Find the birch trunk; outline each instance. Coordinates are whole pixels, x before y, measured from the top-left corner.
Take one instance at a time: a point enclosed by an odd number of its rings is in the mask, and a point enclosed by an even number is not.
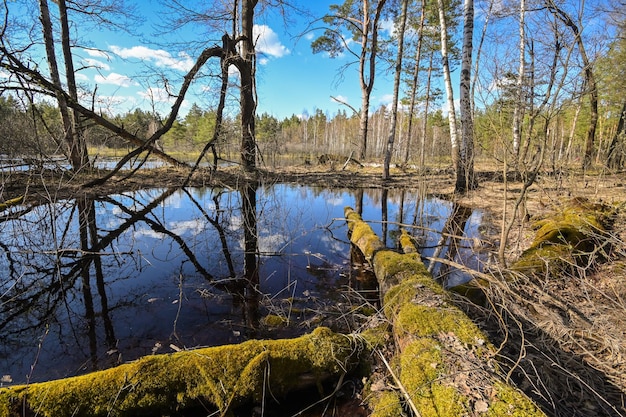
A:
[[[474,149],[472,104],[473,100],[470,94],[472,57],[474,8],[473,0],[464,0],[464,22],[462,56],[462,62],[460,84],[460,104],[461,126],[461,140],[458,153],[458,161],[456,169],[456,179],[455,192],[459,193],[463,193],[468,190],[476,188],[476,180],[474,175],[473,160],[473,155]]]
[[[456,125],[456,118],[454,100],[454,95],[451,80],[449,64],[448,49],[448,37],[445,13],[445,8],[443,0],[437,0],[440,28],[441,45],[442,65],[443,74],[448,106],[448,116],[450,131],[451,153],[453,166],[455,171],[457,170],[459,159],[459,144]]]
[[[517,82],[516,84],[517,94],[516,100],[513,112],[513,150],[516,166],[519,155],[521,139],[521,121],[523,117],[523,104],[525,100],[523,92],[525,69],[525,0],[520,0],[520,11],[519,34],[519,64]]]

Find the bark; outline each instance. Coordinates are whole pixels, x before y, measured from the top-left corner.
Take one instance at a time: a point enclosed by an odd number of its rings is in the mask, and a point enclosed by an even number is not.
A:
[[[378,51],[378,28],[382,10],[386,0],[378,0],[374,15],[373,21],[370,20],[370,5],[369,0],[363,0],[363,16],[361,40],[361,51],[359,59],[359,77],[362,97],[361,101],[359,134],[361,141],[360,160],[365,160],[367,154],[370,99],[375,79],[376,60]],[[370,29],[371,31],[371,40],[370,37]]]
[[[404,51],[404,37],[406,25],[408,4],[409,0],[402,0],[402,9],[400,19],[400,28],[398,34],[398,47],[396,61],[392,105],[392,109],[391,120],[387,144],[385,152],[383,175],[383,179],[387,179],[390,177],[389,168],[391,161],[396,134],[396,130],[398,114],[398,105],[400,80],[402,73],[402,59]]]
[[[458,162],[456,168],[456,177],[455,192],[462,193],[477,187],[477,183],[474,173],[474,153],[473,116],[472,112],[473,106],[473,99],[470,94],[472,57],[474,8],[473,0],[465,0],[464,5],[464,21],[461,74],[460,85],[460,105],[461,127],[461,140],[459,146]]]
[[[65,66],[66,77],[68,93],[74,101],[78,102],[78,94],[71,48],[71,44],[68,14],[65,0],[58,0],[57,2],[59,9],[61,32],[61,42]],[[70,112],[72,127],[71,131],[72,135],[70,153],[70,157],[74,169],[85,167],[89,165],[89,161],[86,143],[84,136],[84,130],[78,113],[71,108]]]
[[[448,115],[450,135],[452,161],[455,172],[456,172],[459,160],[459,144],[456,124],[456,117],[454,101],[454,95],[451,80],[448,51],[448,35],[444,4],[442,0],[437,0],[440,29],[442,65],[443,74],[448,106]]]
[[[237,67],[239,70],[241,78],[241,84],[240,99],[242,139],[241,148],[241,159],[245,170],[252,171],[256,169],[256,154],[255,121],[256,104],[255,97],[256,92],[255,77],[256,59],[253,35],[254,15],[254,9],[259,0],[243,0],[241,14],[241,26],[243,37],[240,48],[240,63]]]
[[[497,350],[467,316],[453,304],[450,294],[435,282],[424,266],[410,237],[404,231],[399,239],[403,253],[386,249],[369,225],[350,207],[346,207],[345,212],[352,243],[358,247],[374,270],[380,288],[384,314],[391,324],[397,352],[392,361],[382,360],[391,371],[390,362],[397,365],[392,373],[401,396],[391,392],[374,394],[370,402],[374,415],[401,415],[388,410],[401,410],[401,404],[406,403],[415,415],[494,415],[544,416],[543,412],[527,397],[506,382],[502,377],[494,360]],[[475,385],[470,381],[475,381],[480,385]],[[481,394],[489,391],[490,395]]]

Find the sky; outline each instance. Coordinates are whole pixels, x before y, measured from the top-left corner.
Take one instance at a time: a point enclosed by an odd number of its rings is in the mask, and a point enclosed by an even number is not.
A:
[[[341,108],[350,114],[351,110],[333,100],[331,96],[338,98],[359,109],[361,95],[356,65],[352,66],[340,77],[340,68],[348,62],[348,57],[331,58],[325,53],[313,54],[310,46],[313,39],[323,33],[320,28],[304,33],[311,20],[295,16],[286,26],[284,19],[277,13],[269,13],[256,17],[255,33],[258,37],[257,50],[257,114],[267,113],[280,119],[292,116],[313,115],[318,108],[332,116]],[[167,114],[173,98],[155,84],[149,85],[143,76],[147,67],[168,71],[168,81],[172,87],[172,92],[176,92],[183,77],[196,60],[196,56],[182,45],[166,47],[167,37],[150,36],[164,12],[155,0],[134,1],[139,5],[139,10],[146,19],[143,30],[154,42],[142,40],[124,33],[103,30],[89,35],[95,49],[81,51],[79,60],[89,68],[79,71],[79,81],[93,88],[97,85],[98,94],[104,98],[104,106],[124,112],[140,108],[149,109],[152,102],[161,115]],[[370,105],[375,109],[390,102],[392,90],[392,74],[382,74],[377,77]],[[212,93],[200,79],[194,86],[194,92],[199,95],[189,97],[182,109],[182,113],[186,112],[195,101],[203,109],[202,94]],[[338,1],[320,0],[311,1],[299,0],[318,18],[329,11],[329,5]],[[214,103],[218,95],[213,90]]]

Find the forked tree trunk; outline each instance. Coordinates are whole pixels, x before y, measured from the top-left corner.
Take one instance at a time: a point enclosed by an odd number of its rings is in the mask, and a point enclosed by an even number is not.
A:
[[[76,145],[75,140],[74,126],[66,98],[62,92],[62,86],[55,49],[55,44],[53,32],[53,27],[47,0],[39,0],[40,16],[42,25],[45,48],[50,74],[51,81],[57,89],[56,94],[57,101],[59,108],[63,129],[63,137],[66,148],[67,155],[74,170],[80,169],[82,165],[82,160],[79,149]]]

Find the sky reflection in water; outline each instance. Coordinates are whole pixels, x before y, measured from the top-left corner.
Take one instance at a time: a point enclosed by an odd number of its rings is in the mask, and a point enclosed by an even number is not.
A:
[[[400,222],[421,227],[409,229],[427,248],[422,254],[432,256],[441,237],[423,228],[441,230],[453,211],[452,203],[434,199],[420,199],[416,193],[391,190],[385,197],[382,190],[331,190],[289,185],[261,186],[256,192],[256,231],[259,256],[259,293],[242,284],[245,246],[243,201],[251,196],[235,190],[201,188],[182,190],[151,189],[93,200],[63,201],[35,207],[15,219],[4,218],[0,225],[1,240],[0,257],[0,373],[15,383],[32,382],[78,374],[150,354],[200,346],[240,342],[252,337],[282,337],[310,331],[316,311],[346,303],[345,289],[358,287],[350,263],[350,248],[343,213],[344,206],[358,207],[362,200],[363,215],[380,237],[385,230],[387,247],[394,247]],[[269,329],[259,326],[259,319],[269,313],[287,315],[293,325],[288,329]],[[466,235],[478,236],[484,213],[470,210],[462,220]],[[461,250],[457,255],[476,268],[471,251]]]

